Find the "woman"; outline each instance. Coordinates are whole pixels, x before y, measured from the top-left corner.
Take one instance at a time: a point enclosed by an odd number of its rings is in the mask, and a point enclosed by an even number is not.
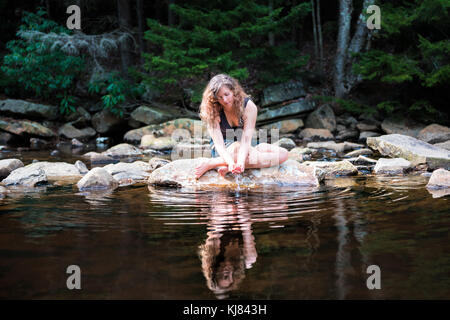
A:
[[[219,74],[212,78],[205,89],[200,107],[200,118],[205,122],[211,137],[212,153],[212,158],[202,161],[195,169],[195,175],[198,180],[206,171],[216,168],[223,177],[228,172],[241,173],[247,168],[265,168],[280,164],[287,160],[289,154],[286,149],[266,143],[262,143],[255,146],[251,146],[257,115],[257,108],[244,91],[236,79],[224,74]],[[240,142],[236,137],[242,129]]]

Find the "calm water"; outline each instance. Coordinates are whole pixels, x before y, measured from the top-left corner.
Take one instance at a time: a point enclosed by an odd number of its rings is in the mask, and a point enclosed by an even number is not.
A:
[[[80,193],[75,186],[46,186],[27,193],[17,190],[0,200],[0,298],[66,298],[211,299],[411,299],[450,298],[450,197],[434,198],[425,188],[426,178],[419,176],[381,178],[369,175],[327,181],[322,187],[311,189],[266,188],[254,190],[190,191],[152,188],[147,186],[126,187],[104,194]],[[81,269],[81,290],[68,291],[66,267],[77,264]],[[381,270],[381,290],[369,290],[366,286],[368,265],[378,265]],[[35,152],[32,156],[22,155],[21,159],[40,158]]]

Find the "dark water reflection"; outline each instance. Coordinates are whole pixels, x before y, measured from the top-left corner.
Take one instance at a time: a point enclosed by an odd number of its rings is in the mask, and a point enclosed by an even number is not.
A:
[[[364,176],[329,181],[323,187],[312,189],[265,188],[253,190],[192,191],[149,188],[145,186],[128,187],[104,194],[81,193],[73,186],[49,186],[27,192],[15,190],[0,202],[0,298],[120,298],[171,299],[405,299],[450,298],[450,210],[449,197],[434,198],[425,188],[426,179],[419,177],[383,178]],[[66,267],[73,264],[79,265],[82,272],[82,291],[66,289]],[[366,286],[366,267],[373,264],[381,268],[381,290],[368,290]]]

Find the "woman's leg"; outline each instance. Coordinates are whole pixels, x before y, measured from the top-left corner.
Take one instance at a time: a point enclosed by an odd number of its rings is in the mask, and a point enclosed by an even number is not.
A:
[[[202,162],[195,168],[195,172],[194,172],[197,179],[201,177],[206,171],[216,168],[218,168],[218,172],[223,176],[228,172],[228,164],[219,156],[220,157],[210,158]],[[238,150],[239,143],[238,142],[234,142],[227,148],[227,152],[234,158],[234,153],[236,153],[236,149]]]
[[[249,154],[246,163],[246,168],[265,168],[282,164],[284,162],[288,159],[288,151],[284,148],[274,145],[265,143],[261,143],[254,147],[250,147]]]

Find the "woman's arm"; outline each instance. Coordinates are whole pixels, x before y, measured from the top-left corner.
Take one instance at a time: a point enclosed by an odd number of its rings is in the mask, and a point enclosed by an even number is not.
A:
[[[208,125],[208,131],[210,135],[213,140],[215,148],[218,153],[226,163],[230,166],[234,165],[234,161],[233,159],[226,149],[221,130],[220,129],[220,124],[218,119],[217,121],[215,121],[212,127]]]
[[[255,128],[257,115],[257,108],[255,104],[250,100],[249,100],[245,109],[244,118],[243,116],[244,122],[244,126],[237,161],[237,166],[242,168],[242,172],[245,168],[245,164],[249,151],[251,144],[252,139]]]

